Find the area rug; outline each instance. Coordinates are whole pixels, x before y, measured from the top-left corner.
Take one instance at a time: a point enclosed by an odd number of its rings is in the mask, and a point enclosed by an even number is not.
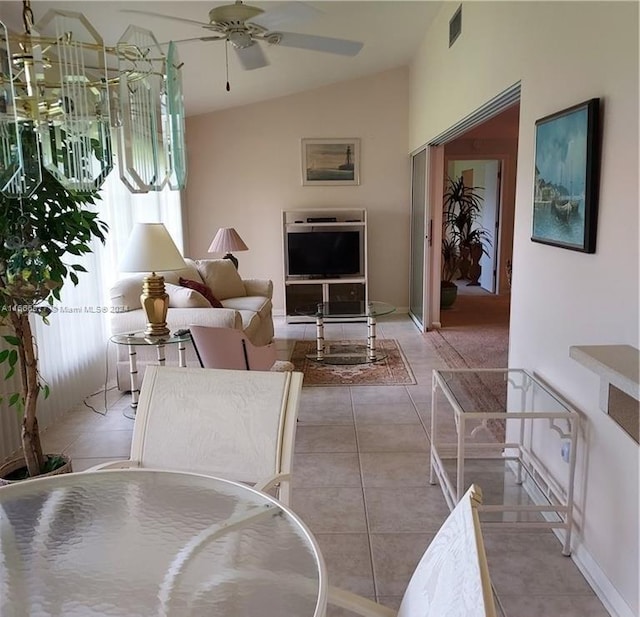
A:
[[[296,370],[304,373],[303,386],[320,386],[409,385],[417,383],[413,373],[399,345],[395,339],[376,339],[376,347],[380,354],[386,356],[381,360],[371,363],[351,365],[335,365],[318,362],[306,356],[315,353],[316,347],[316,340],[300,340],[296,342],[290,359]],[[325,341],[325,351],[333,353],[350,353],[356,346],[361,347],[367,346],[365,340],[346,340],[344,341]]]

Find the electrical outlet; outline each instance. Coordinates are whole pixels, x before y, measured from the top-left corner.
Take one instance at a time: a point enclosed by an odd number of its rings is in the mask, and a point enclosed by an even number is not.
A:
[[[570,458],[570,449],[571,445],[569,441],[566,441],[562,443],[561,450],[561,456],[563,460],[564,461],[568,463]]]

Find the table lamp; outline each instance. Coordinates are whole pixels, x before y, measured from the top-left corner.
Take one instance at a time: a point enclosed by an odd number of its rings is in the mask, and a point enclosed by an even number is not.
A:
[[[229,259],[238,269],[238,261],[236,257],[232,255],[232,251],[244,251],[249,249],[234,228],[220,228],[216,234],[208,250],[209,253],[226,253],[223,259]]]
[[[159,223],[137,223],[133,229],[123,256],[120,262],[120,270],[126,272],[151,272],[143,279],[143,289],[140,299],[142,307],[147,317],[147,325],[144,333],[149,336],[165,336],[171,333],[166,323],[169,299],[164,287],[164,277],[157,275],[155,271],[178,270],[186,267],[184,260],[163,224]]]

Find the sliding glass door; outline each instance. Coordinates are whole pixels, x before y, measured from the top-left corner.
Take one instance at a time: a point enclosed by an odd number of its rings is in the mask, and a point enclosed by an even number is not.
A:
[[[410,267],[410,301],[409,312],[410,316],[420,329],[424,332],[425,272],[425,239],[427,235],[425,209],[426,152],[425,148],[412,156],[412,185],[411,208],[411,227],[410,234],[411,244]]]

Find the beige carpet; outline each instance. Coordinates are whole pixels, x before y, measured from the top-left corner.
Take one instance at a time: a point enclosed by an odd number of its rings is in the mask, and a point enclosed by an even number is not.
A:
[[[384,359],[371,363],[348,365],[336,365],[325,363],[321,363],[307,357],[307,355],[316,353],[316,340],[296,341],[290,360],[294,365],[296,371],[304,372],[303,386],[330,386],[397,385],[408,385],[417,383],[407,361],[399,345],[395,339],[377,339],[376,346],[379,353],[385,355]],[[325,353],[348,353],[353,351],[355,347],[365,348],[366,340],[348,340],[344,341],[325,341]]]
[[[441,313],[442,328],[427,333],[438,353],[450,368],[504,368],[508,367],[509,315],[509,296],[484,295],[477,293],[467,295],[463,293],[459,295],[453,308]],[[502,378],[492,373],[466,375],[462,381],[465,390],[464,397],[471,401],[476,409],[497,410],[506,409],[506,384]],[[499,441],[504,441],[504,422],[491,420],[488,423],[491,431]]]

